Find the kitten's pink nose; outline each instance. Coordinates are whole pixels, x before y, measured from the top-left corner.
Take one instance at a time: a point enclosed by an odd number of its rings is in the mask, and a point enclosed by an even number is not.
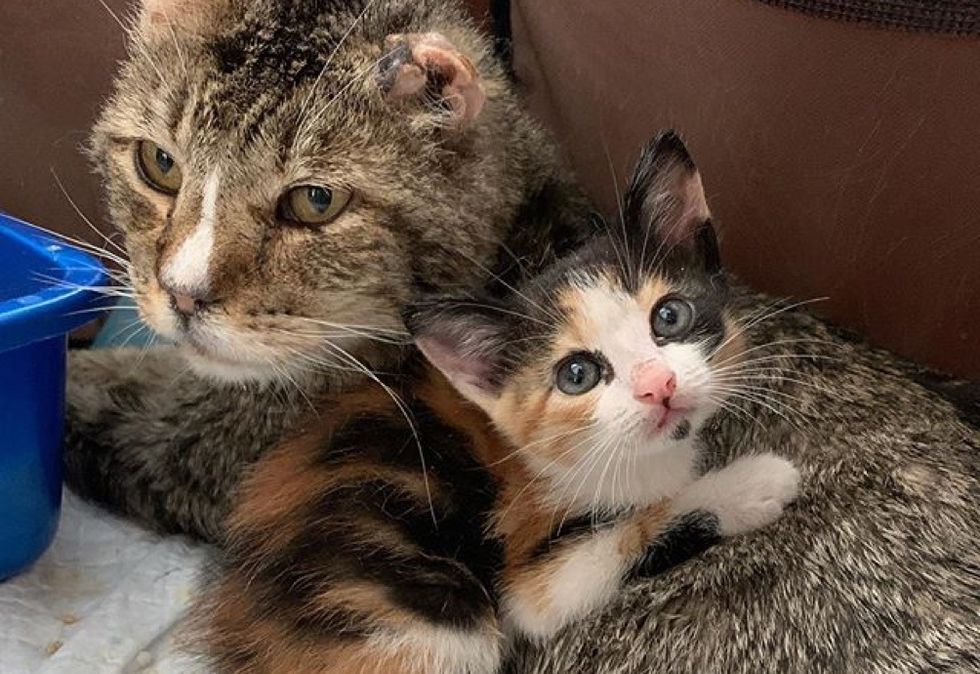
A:
[[[648,361],[634,368],[633,375],[633,397],[643,403],[654,405],[665,404],[674,393],[676,389],[676,378],[674,372],[664,364],[658,361]]]

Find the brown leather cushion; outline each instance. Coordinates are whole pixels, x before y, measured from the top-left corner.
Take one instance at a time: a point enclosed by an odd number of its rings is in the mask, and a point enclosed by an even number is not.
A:
[[[97,240],[57,186],[56,174],[81,211],[99,223],[99,192],[81,150],[99,105],[108,89],[115,62],[123,54],[124,38],[122,30],[99,2],[79,2],[75,0],[40,0],[36,2],[0,2],[0,177],[0,209],[49,228]],[[124,0],[106,0],[108,5],[123,17],[128,3]]]
[[[512,9],[515,69],[525,85],[533,108],[556,132],[592,193],[612,212],[614,183],[621,183],[641,144],[658,129],[672,125],[682,131],[699,163],[721,231],[723,252],[730,267],[758,289],[798,298],[831,297],[814,309],[903,355],[961,376],[980,377],[980,40],[826,20],[748,0],[620,0],[516,1]]]

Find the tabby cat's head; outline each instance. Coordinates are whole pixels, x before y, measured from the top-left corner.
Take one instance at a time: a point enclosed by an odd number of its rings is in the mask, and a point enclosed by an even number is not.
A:
[[[379,355],[369,342],[401,339],[400,307],[424,290],[479,286],[514,216],[528,179],[528,156],[509,147],[538,146],[537,130],[524,120],[485,41],[451,0],[142,0],[134,17],[128,58],[93,134],[92,153],[106,182],[111,218],[124,234],[132,281],[142,317],[157,332],[181,345],[200,371],[236,380],[295,375],[314,368],[352,368],[354,358],[370,360]]]
[[[585,460],[618,452],[649,453],[686,439],[713,413],[723,396],[723,368],[737,359],[744,347],[728,311],[729,294],[699,174],[681,141],[672,131],[660,135],[643,152],[624,200],[622,226],[611,224],[608,233],[528,282],[503,303],[467,298],[436,299],[418,304],[407,312],[407,322],[421,350],[467,398],[479,405],[532,463],[569,468]]]

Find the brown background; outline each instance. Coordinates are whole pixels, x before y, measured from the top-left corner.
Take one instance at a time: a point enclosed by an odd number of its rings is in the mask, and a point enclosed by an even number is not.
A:
[[[940,36],[820,19],[746,0],[587,1],[517,0],[514,15],[516,71],[527,84],[532,106],[556,132],[585,182],[608,209],[614,201],[607,148],[620,182],[641,144],[657,129],[673,125],[683,132],[703,172],[710,203],[721,226],[723,254],[731,267],[752,285],[778,295],[830,298],[813,309],[897,352],[948,371],[980,379],[980,38]]]
[[[830,296],[817,309],[841,324],[864,332],[876,343],[951,372],[980,379],[980,41],[832,22],[744,0],[520,0],[514,3],[515,66],[535,113],[554,129],[584,181],[607,208],[613,203],[614,172],[621,183],[640,145],[660,127],[675,126],[684,133],[704,173],[710,201],[722,228],[724,254],[731,266],[755,286],[777,294],[803,298]],[[1,0],[0,13],[0,208],[48,227],[78,234],[86,230],[50,174],[53,167],[82,211],[99,223],[98,190],[79,151],[123,47],[122,31],[96,0]],[[485,15],[487,1],[472,0],[477,15]],[[126,10],[124,0],[106,0],[120,14]]]

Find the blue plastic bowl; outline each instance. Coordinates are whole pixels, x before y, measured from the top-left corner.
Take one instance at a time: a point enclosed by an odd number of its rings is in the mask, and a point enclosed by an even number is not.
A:
[[[57,528],[61,502],[63,421],[65,412],[65,379],[68,332],[96,317],[92,309],[101,305],[101,294],[87,288],[105,285],[105,270],[97,260],[19,221],[0,214],[0,579],[14,575],[34,562],[49,545]]]

